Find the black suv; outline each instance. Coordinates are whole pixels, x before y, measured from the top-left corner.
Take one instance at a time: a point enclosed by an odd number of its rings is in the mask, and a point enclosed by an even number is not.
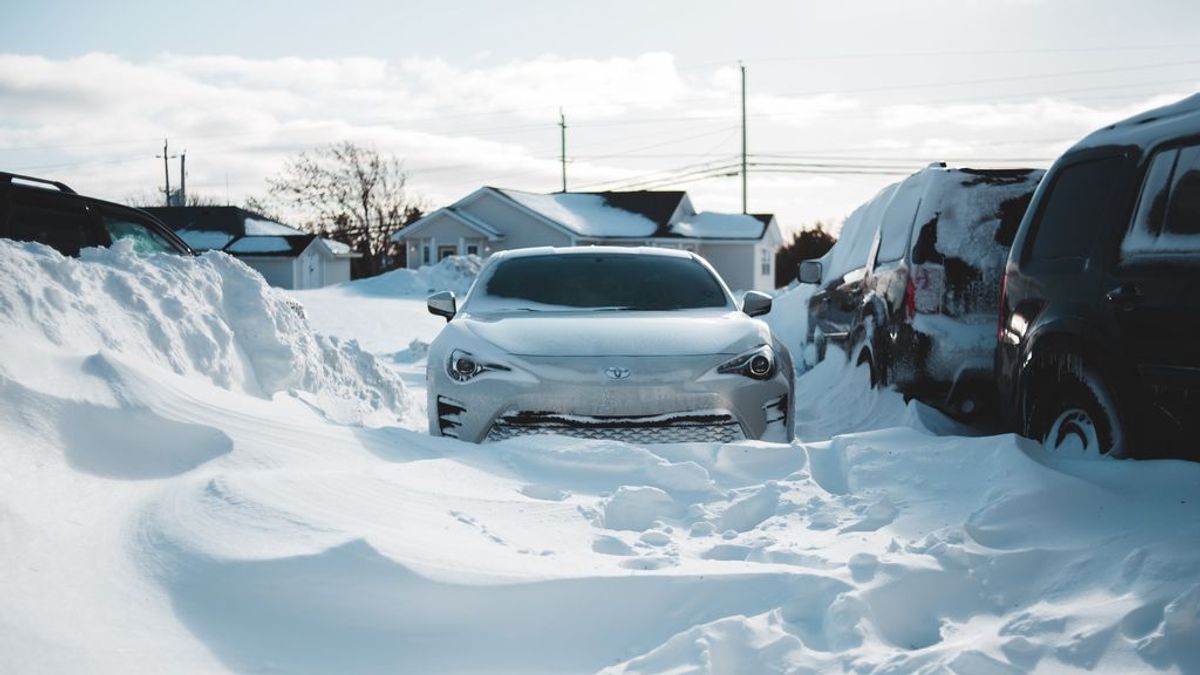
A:
[[[1043,171],[1029,169],[966,169],[934,164],[879,194],[875,199],[886,202],[859,211],[875,215],[874,235],[860,289],[842,290],[840,297],[856,296],[857,302],[849,327],[847,356],[857,364],[868,366],[873,386],[892,385],[905,394],[955,414],[978,417],[993,399],[994,332],[1001,278],[1011,242]],[[802,282],[818,275],[813,262],[802,263]]]
[[[1059,158],[1048,173],[1018,231],[1006,268],[999,325],[996,374],[1004,411],[1013,428],[1053,450],[1147,456],[1164,453],[1196,457],[1195,433],[1200,429],[1200,98],[1200,94],[1170,106],[1147,112],[1091,134]]]
[[[0,172],[0,237],[22,241],[36,241],[47,245],[68,256],[78,256],[81,248],[111,245],[115,240],[132,239],[138,252],[164,252],[192,255],[193,251],[167,227],[144,211],[80,195],[63,183],[10,173]]]

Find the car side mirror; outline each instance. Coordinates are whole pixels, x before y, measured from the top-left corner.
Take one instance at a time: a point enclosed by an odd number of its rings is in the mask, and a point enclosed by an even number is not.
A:
[[[771,311],[773,300],[771,296],[761,292],[755,291],[747,291],[744,296],[742,303],[742,311],[746,314],[752,317],[764,315]]]
[[[799,265],[797,278],[800,283],[809,284],[820,284],[823,274],[823,270],[822,263],[817,260],[804,260]]]
[[[427,300],[427,308],[430,314],[444,317],[448,322],[457,314],[457,305],[454,293],[450,291],[442,291],[429,296]]]

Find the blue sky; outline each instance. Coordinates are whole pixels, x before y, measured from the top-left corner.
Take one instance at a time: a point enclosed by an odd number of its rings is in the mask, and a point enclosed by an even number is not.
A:
[[[751,173],[751,210],[777,212],[788,226],[839,218],[888,182],[934,158],[962,164],[1044,165],[1079,135],[1136,110],[1200,90],[1200,3],[1182,1],[958,0],[817,2],[579,2],[439,3],[369,2],[74,2],[4,3],[0,18],[0,168],[34,170],[77,182],[79,189],[117,198],[154,191],[162,170],[151,158],[164,135],[189,152],[189,182],[198,190],[230,195],[232,201],[260,191],[290,153],[348,137],[403,156],[412,174],[412,187],[437,206],[486,183],[537,191],[558,188],[556,109],[566,108],[573,187],[653,186],[725,163],[738,150],[736,62],[747,63],[751,96],[750,150],[763,162],[806,162],[805,173]],[[733,209],[739,206],[738,180],[716,174],[685,183],[700,208]],[[845,163],[888,167],[888,172],[844,172]],[[811,164],[832,163],[842,167],[824,174]]]

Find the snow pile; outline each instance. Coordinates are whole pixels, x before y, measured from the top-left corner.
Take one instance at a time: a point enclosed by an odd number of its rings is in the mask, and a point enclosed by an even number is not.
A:
[[[414,269],[398,269],[376,276],[350,282],[338,286],[339,290],[367,296],[388,297],[418,296],[423,299],[428,295],[440,291],[452,291],[461,300],[466,294],[483,264],[483,260],[478,255],[450,256],[433,265],[429,265]]]
[[[203,378],[220,387],[265,398],[290,391],[342,422],[360,422],[367,418],[394,419],[411,414],[410,397],[399,379],[353,342],[314,334],[286,296],[270,288],[257,273],[229,256],[212,253],[194,259],[170,255],[138,256],[124,241],[109,249],[86,249],[81,260],[64,257],[45,246],[0,240],[0,323],[4,356],[0,358],[0,373],[55,354],[84,356],[91,354],[155,365],[181,375]]]
[[[802,351],[807,347],[808,329],[808,308],[810,299],[818,287],[814,284],[795,284],[777,292],[773,300],[771,312],[763,317],[775,336],[792,352],[793,362],[801,369],[805,363],[815,362],[815,355],[808,356]]]

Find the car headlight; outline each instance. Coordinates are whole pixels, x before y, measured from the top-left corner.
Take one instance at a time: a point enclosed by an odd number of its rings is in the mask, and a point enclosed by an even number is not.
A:
[[[776,366],[775,354],[769,345],[763,345],[734,358],[717,367],[717,372],[721,374],[737,374],[759,380],[768,380],[775,374]]]
[[[473,355],[463,350],[455,349],[450,353],[446,365],[447,374],[456,382],[466,382],[485,372],[494,371],[511,371],[509,367],[499,364],[482,362]]]

